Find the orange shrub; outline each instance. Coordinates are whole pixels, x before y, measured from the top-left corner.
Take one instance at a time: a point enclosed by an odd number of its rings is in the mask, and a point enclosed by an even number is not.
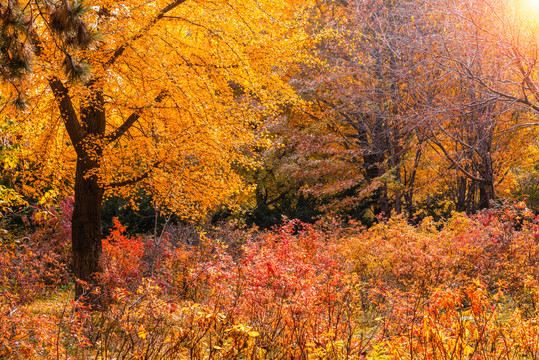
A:
[[[434,289],[442,285],[454,288],[465,285],[472,279],[479,278],[491,291],[500,288],[516,296],[522,293],[525,283],[529,277],[537,279],[539,275],[539,269],[536,265],[539,261],[539,225],[533,214],[525,209],[518,209],[506,206],[498,209],[485,211],[473,216],[468,216],[458,213],[446,221],[438,224],[434,223],[428,218],[416,226],[411,225],[402,218],[394,218],[348,238],[343,250],[354,264],[354,270],[363,280],[375,287],[380,285],[387,288],[405,291],[414,291],[427,295]]]
[[[111,289],[120,288],[132,291],[136,290],[141,283],[143,271],[142,263],[141,259],[144,252],[144,245],[141,238],[129,238],[125,236],[126,229],[121,224],[116,217],[112,220],[114,225],[110,234],[107,238],[102,241],[103,251],[101,262],[103,269],[100,280],[106,289]]]
[[[17,299],[9,300],[13,292],[5,292],[0,313],[0,358],[118,358],[175,359],[200,358],[224,359],[237,358],[260,359],[501,359],[535,358],[539,349],[539,313],[536,308],[539,297],[539,223],[524,206],[506,205],[471,216],[456,214],[445,222],[435,223],[427,219],[416,227],[397,217],[367,229],[331,221],[311,225],[293,220],[271,231],[242,233],[233,231],[198,234],[197,243],[187,245],[166,236],[146,241],[126,237],[123,227],[116,221],[112,233],[103,243],[103,281],[109,287],[110,305],[98,312],[88,312],[80,307],[46,317],[24,310],[13,312]],[[4,252],[0,254],[9,260],[13,253]]]

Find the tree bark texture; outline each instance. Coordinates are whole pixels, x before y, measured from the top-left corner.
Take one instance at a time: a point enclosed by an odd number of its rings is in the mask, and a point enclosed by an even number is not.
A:
[[[98,283],[97,274],[101,272],[100,264],[102,252],[101,235],[101,208],[104,192],[104,187],[98,176],[101,158],[103,153],[101,140],[104,136],[106,121],[103,96],[99,89],[94,89],[81,105],[78,116],[75,110],[67,89],[59,79],[51,79],[50,84],[58,103],[61,114],[77,154],[76,171],[74,189],[74,208],[71,225],[72,230],[73,273],[76,280],[80,280],[88,284],[87,288],[77,281],[75,285],[75,299],[79,301],[84,294],[83,302],[90,305],[95,297],[89,293]]]
[[[92,288],[97,282],[96,275],[101,272],[100,260],[102,255],[101,232],[101,206],[104,190],[99,184],[95,176],[85,177],[89,170],[95,169],[96,164],[84,159],[78,159],[76,169],[74,209],[72,219],[72,240],[73,262],[73,271],[76,279],[86,282]],[[75,286],[75,296],[77,300],[83,295],[88,296],[89,301],[92,302],[92,295],[86,294],[83,286],[77,282]]]
[[[84,301],[90,304],[96,301],[94,294],[84,292],[93,289],[99,283],[98,274],[102,271],[100,263],[102,254],[102,248],[101,209],[104,192],[104,187],[98,176],[101,158],[103,154],[102,145],[99,141],[104,137],[106,121],[104,106],[104,101],[101,91],[95,89],[80,110],[81,125],[85,134],[84,153],[78,155],[76,168],[74,209],[72,221],[73,272],[76,278],[87,283],[90,287],[86,291],[81,284],[76,283],[75,292],[76,300],[85,295]]]

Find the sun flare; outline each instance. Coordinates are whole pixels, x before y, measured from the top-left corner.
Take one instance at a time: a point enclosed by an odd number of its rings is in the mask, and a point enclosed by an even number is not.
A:
[[[539,14],[539,0],[525,0],[524,2],[529,11],[531,11],[535,13],[529,15],[537,15],[538,12]]]
[[[515,0],[513,3],[515,14],[519,18],[521,23],[527,27],[531,27],[536,28],[539,24],[539,0]]]

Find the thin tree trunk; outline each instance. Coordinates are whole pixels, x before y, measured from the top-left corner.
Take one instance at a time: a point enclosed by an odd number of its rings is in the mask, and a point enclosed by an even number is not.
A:
[[[395,205],[394,203],[395,214],[400,215],[402,212],[402,192],[400,191],[396,191],[395,194]]]
[[[405,191],[404,199],[405,199],[407,215],[410,222],[413,216],[413,202],[414,188],[417,171],[422,154],[422,146],[421,144],[416,153],[414,164],[411,174],[408,187],[408,191]]]
[[[486,181],[480,184],[479,199],[479,209],[489,208],[491,204],[490,203],[495,199],[494,180],[494,176],[492,164],[492,158],[490,153],[492,140],[489,138],[485,145],[485,149],[482,153],[483,167],[483,177]]]

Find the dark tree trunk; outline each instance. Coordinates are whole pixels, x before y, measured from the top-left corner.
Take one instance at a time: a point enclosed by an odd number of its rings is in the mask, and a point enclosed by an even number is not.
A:
[[[399,215],[402,213],[402,193],[401,191],[397,191],[395,194],[395,202],[394,206],[395,212],[398,216]]]
[[[87,104],[81,108],[80,115],[82,127],[87,135],[86,150],[84,156],[78,156],[76,167],[74,210],[72,220],[72,235],[73,269],[76,279],[86,282],[92,290],[99,283],[98,274],[102,271],[100,263],[102,252],[102,244],[101,213],[104,188],[98,177],[99,169],[99,162],[102,156],[102,146],[98,140],[104,135],[106,123],[103,98],[100,91],[95,91],[89,96]],[[95,295],[86,292],[82,284],[76,283],[75,290],[75,298],[79,299],[84,294],[86,304],[97,305]]]
[[[481,184],[477,181],[469,181],[469,184],[466,199],[466,213],[471,214],[476,212],[477,210],[477,190],[479,184]]]
[[[494,186],[492,182],[486,182],[481,184],[480,183],[479,196],[479,209],[485,209],[490,207],[491,201],[495,199],[495,197]]]
[[[495,198],[494,183],[494,173],[492,164],[492,160],[490,152],[491,150],[491,141],[490,136],[484,147],[485,149],[482,153],[483,167],[482,165],[483,178],[486,180],[480,184],[479,195],[479,209],[484,209],[490,207],[491,203]]]
[[[104,190],[99,184],[95,176],[85,177],[88,171],[95,168],[95,163],[83,159],[79,159],[76,166],[75,197],[72,223],[73,272],[77,280],[81,280],[93,286],[97,283],[96,274],[101,272],[100,261],[102,252],[101,237],[101,206]],[[84,287],[77,283],[75,289],[75,296],[78,300],[84,293]]]
[[[455,203],[457,212],[463,212],[469,210],[467,209],[466,200],[468,188],[468,182],[467,178],[462,176],[458,176],[457,178],[456,201]]]

